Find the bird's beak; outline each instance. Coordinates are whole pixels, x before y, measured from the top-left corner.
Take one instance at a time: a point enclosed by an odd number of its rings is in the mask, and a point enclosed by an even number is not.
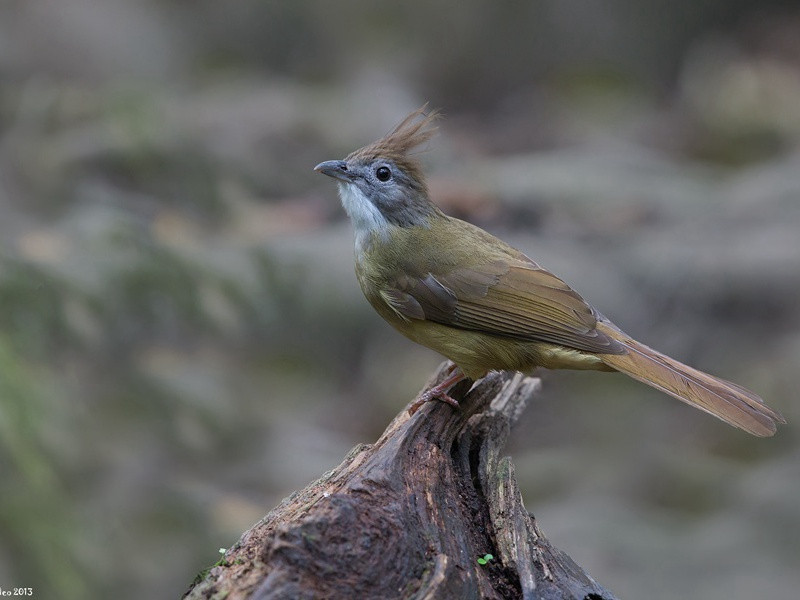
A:
[[[347,162],[343,160],[332,160],[323,162],[314,167],[315,171],[345,182],[349,183],[353,181],[354,177],[353,173],[348,170]]]

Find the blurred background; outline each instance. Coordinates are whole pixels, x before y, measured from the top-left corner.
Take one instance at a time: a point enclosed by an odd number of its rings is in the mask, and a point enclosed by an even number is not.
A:
[[[795,2],[731,0],[543,0],[536,3],[339,1],[7,0],[0,5],[0,587],[33,586],[36,598],[173,598],[280,499],[336,465],[354,444],[373,441],[420,388],[441,358],[397,335],[366,305],[353,274],[351,232],[331,181],[311,171],[321,160],[340,158],[388,131],[404,115],[428,101],[447,116],[424,158],[433,194],[444,209],[508,240],[563,278],[630,334],[678,358],[756,390],[790,420],[773,439],[755,439],[618,374],[545,372],[544,390],[524,415],[509,444],[526,501],[550,539],[606,586],[626,598],[795,598],[800,585],[800,409],[796,394],[800,354],[800,12]]]

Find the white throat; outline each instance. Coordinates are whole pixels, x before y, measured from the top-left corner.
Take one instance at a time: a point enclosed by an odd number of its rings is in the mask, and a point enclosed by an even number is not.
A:
[[[391,225],[378,209],[356,185],[341,182],[338,184],[340,197],[343,207],[353,224],[355,236],[355,246],[357,257],[362,254],[372,234],[376,232],[383,236],[388,234]]]

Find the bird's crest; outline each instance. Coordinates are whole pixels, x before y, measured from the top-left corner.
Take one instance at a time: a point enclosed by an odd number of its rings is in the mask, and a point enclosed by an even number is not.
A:
[[[421,166],[411,151],[415,148],[428,141],[435,133],[437,128],[433,124],[438,118],[440,114],[436,111],[432,111],[426,114],[427,104],[411,113],[390,132],[383,137],[353,152],[347,157],[348,161],[352,160],[371,161],[381,157],[392,161],[408,175],[419,182],[423,182]]]

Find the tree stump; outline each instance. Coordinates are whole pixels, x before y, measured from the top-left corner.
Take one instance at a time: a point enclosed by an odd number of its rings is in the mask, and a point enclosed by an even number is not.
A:
[[[450,392],[461,404],[460,410],[439,402],[426,403],[416,414],[399,413],[375,444],[356,446],[340,465],[301,491],[292,494],[241,537],[219,563],[197,578],[184,599],[388,599],[395,598],[438,599],[493,598],[609,600],[615,597],[590,578],[574,561],[549,543],[523,505],[511,460],[500,455],[511,427],[540,386],[540,380],[513,373],[491,373],[469,390],[469,382],[462,382]],[[443,380],[449,363],[442,364],[425,389]]]

